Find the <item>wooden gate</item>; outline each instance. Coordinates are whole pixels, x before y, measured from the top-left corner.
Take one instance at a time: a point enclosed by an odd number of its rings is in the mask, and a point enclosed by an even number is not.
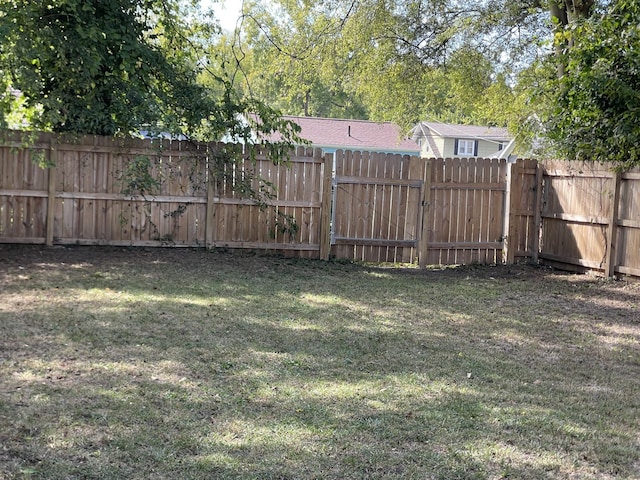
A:
[[[509,224],[504,221],[510,217],[507,186],[508,162],[503,159],[467,158],[439,159],[429,159],[427,177],[429,195],[428,200],[429,210],[424,228],[423,249],[427,251],[420,260],[421,265],[444,265],[477,263],[484,264],[501,263],[505,254],[505,239],[508,235]]]
[[[364,152],[339,151],[334,156],[334,197],[332,215],[332,253],[335,258],[371,262],[413,262],[416,258],[422,221],[425,160],[416,157]]]

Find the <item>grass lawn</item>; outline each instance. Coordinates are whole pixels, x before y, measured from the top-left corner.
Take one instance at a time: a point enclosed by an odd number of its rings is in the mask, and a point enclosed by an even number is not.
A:
[[[0,246],[0,479],[9,479],[577,479],[640,479],[640,282],[611,281],[529,267],[478,267],[425,271],[190,250],[15,247]]]

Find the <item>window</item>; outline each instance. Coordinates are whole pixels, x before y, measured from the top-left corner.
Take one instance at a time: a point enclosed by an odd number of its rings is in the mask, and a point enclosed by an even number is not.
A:
[[[454,155],[469,156],[477,156],[477,141],[474,140],[456,139],[454,149]]]
[[[504,144],[503,143],[499,143],[498,146],[498,151],[502,151],[504,147]]]

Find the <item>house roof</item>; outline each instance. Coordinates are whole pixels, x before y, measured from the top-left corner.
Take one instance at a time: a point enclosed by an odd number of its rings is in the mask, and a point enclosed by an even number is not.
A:
[[[420,130],[420,127],[429,129],[436,135],[446,138],[458,138],[481,139],[500,141],[510,141],[512,137],[506,128],[469,125],[462,125],[448,124],[436,122],[421,122],[414,130],[414,139]]]
[[[348,119],[335,119],[312,117],[284,116],[283,118],[297,123],[301,128],[300,136],[310,141],[313,145],[318,147],[351,150],[361,150],[385,152],[391,153],[396,152],[419,154],[420,148],[416,142],[402,135],[400,127],[395,124],[387,122],[381,123],[368,121]]]

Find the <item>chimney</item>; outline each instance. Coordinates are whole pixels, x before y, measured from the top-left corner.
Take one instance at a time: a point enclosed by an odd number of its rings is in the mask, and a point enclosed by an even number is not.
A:
[[[348,129],[348,136],[351,137],[351,127],[349,124]]]

